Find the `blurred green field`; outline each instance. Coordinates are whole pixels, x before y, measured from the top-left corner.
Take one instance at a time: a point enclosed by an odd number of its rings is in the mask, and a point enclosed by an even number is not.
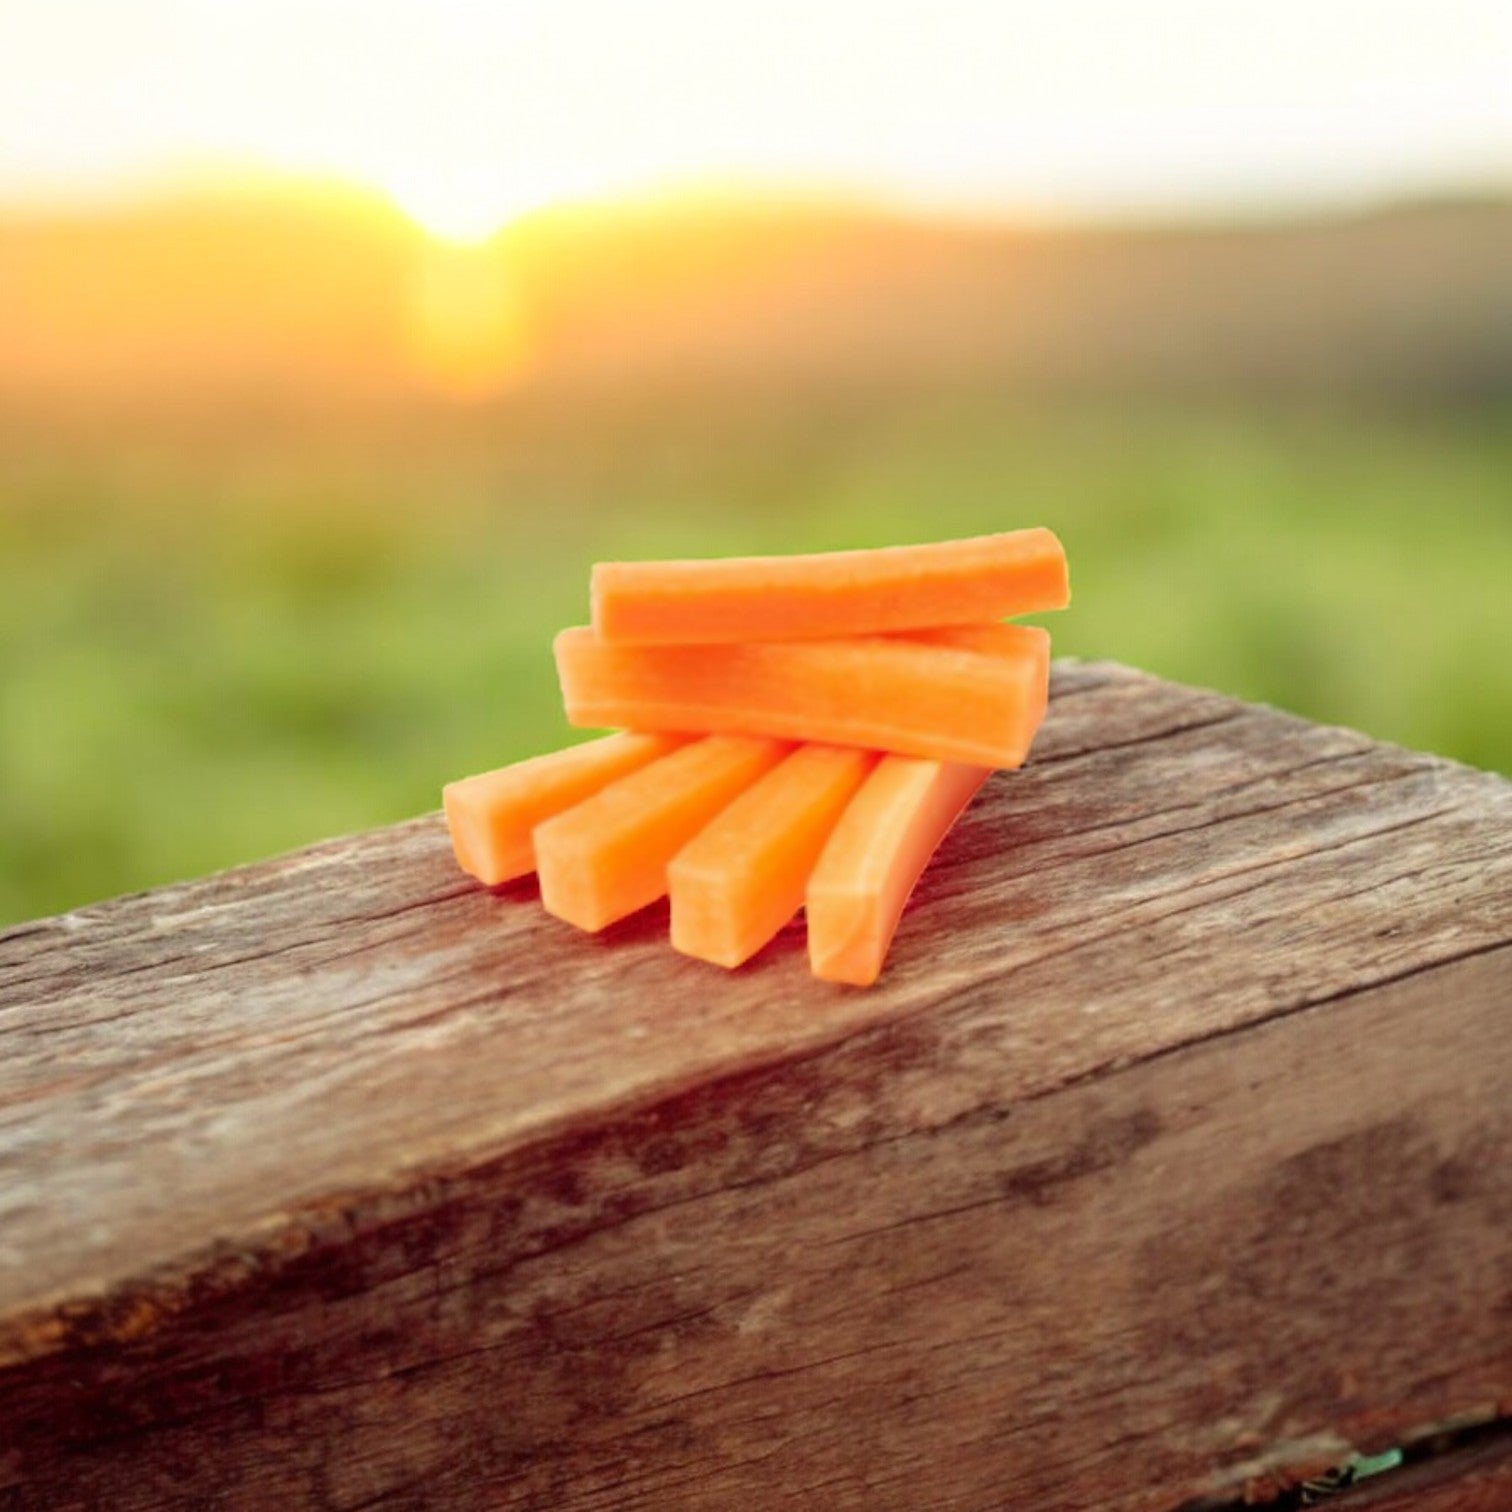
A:
[[[1512,773],[1512,426],[1503,412],[1311,413],[1083,404],[1044,409],[981,398],[933,402],[873,397],[829,405],[673,403],[523,417],[506,429],[394,439],[314,457],[296,447],[156,449],[146,440],[82,448],[11,439],[0,457],[0,922],[206,871],[435,807],[441,781],[566,742],[548,649],[554,629],[585,618],[588,564],[601,557],[840,548],[1046,524],[1060,531],[1073,562],[1074,608],[1051,622],[1058,653],[1112,658]]]

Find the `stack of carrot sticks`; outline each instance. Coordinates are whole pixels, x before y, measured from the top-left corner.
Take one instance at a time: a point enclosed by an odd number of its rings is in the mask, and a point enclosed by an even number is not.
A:
[[[444,806],[457,861],[488,886],[536,872],[547,911],[594,932],[669,894],[672,946],[684,953],[731,969],[752,957],[804,908],[811,970],[823,979],[865,986],[877,979],[908,896],[930,857],[992,770],[1021,766],[1046,709],[1050,640],[1045,630],[1001,621],[1063,607],[1070,601],[1065,555],[1053,532],[1030,529],[972,539],[807,556],[599,564],[592,573],[592,625],[560,632],[554,651],[568,721],[575,726],[624,731],[445,786]]]

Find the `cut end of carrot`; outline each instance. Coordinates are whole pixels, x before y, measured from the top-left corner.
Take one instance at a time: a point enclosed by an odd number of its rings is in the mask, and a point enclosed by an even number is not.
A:
[[[537,863],[542,905],[549,914],[585,932],[598,933],[636,909],[621,910],[614,899],[606,895],[593,876],[580,874],[570,865],[543,859]]]
[[[681,954],[727,969],[736,969],[758,952],[765,939],[751,939],[749,931],[741,928],[740,901],[730,896],[730,889],[717,878],[705,879],[702,886],[686,872],[680,874],[674,869],[669,872],[669,893],[673,900],[669,932],[671,946]]]
[[[872,986],[880,976],[892,934],[877,920],[875,908],[866,897],[836,893],[818,894],[811,892],[805,904],[811,974],[822,980],[857,987]]]
[[[495,825],[495,813],[485,793],[475,786],[476,779],[464,779],[444,786],[442,793],[443,808],[455,857],[462,870],[488,886],[495,886],[528,874],[535,868],[528,830],[521,838],[500,836]]]

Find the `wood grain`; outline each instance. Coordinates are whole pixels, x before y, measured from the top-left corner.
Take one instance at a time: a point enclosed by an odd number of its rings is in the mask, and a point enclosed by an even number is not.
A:
[[[1105,664],[1062,665],[1032,765],[992,781],[926,876],[878,988],[858,993],[809,978],[797,928],[740,973],[725,974],[670,952],[663,909],[589,939],[544,916],[527,884],[485,893],[456,873],[435,816],[0,935],[0,1506],[893,1507],[1175,1508],[1512,1398],[1512,788],[1497,778]]]

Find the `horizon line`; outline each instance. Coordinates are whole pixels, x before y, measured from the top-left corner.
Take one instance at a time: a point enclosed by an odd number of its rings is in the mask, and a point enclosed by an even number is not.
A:
[[[698,213],[840,213],[857,218],[1028,231],[1256,226],[1351,219],[1415,208],[1488,207],[1512,202],[1512,174],[1410,179],[1343,192],[1321,188],[1131,196],[1050,203],[1043,199],[975,194],[927,194],[844,183],[729,175],[654,181],[595,194],[566,193],[519,209],[481,235],[451,236],[428,225],[384,188],[356,175],[235,162],[215,169],[134,174],[69,185],[0,180],[0,221],[110,220],[156,209],[223,203],[350,204],[385,210],[433,240],[481,244],[534,219],[577,214],[664,215]]]

